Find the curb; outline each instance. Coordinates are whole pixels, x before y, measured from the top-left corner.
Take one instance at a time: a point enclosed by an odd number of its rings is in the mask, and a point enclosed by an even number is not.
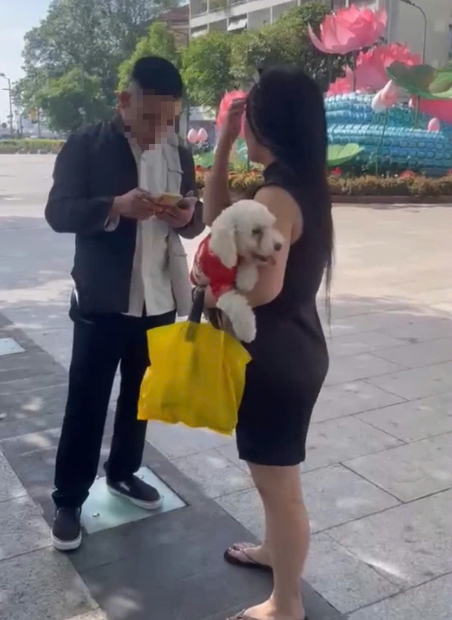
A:
[[[437,205],[448,205],[452,206],[452,196],[381,196],[362,196],[340,195],[332,195],[333,204],[342,205],[364,204],[367,205],[399,205],[410,205],[417,204],[434,206]]]

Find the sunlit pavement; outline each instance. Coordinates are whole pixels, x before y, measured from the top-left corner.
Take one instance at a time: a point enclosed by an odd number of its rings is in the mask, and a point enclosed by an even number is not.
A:
[[[330,336],[331,370],[311,427],[303,481],[314,534],[305,579],[321,597],[306,589],[313,620],[335,619],[341,614],[353,620],[449,620],[452,616],[452,315],[452,208],[417,206],[404,207],[339,206],[335,210],[336,236],[336,268]],[[190,506],[88,537],[85,550],[68,560],[49,549],[48,523],[52,510],[48,501],[55,448],[64,403],[71,342],[71,326],[67,317],[73,238],[51,232],[42,217],[53,164],[53,156],[0,156],[0,313],[0,339],[12,337],[26,350],[22,354],[0,356],[0,447],[0,616],[10,620],[34,619],[71,620],[170,618],[223,620],[230,610],[262,596],[269,586],[265,578],[224,567],[220,557],[224,546],[248,536],[242,526],[258,537],[262,534],[263,520],[258,499],[245,467],[238,460],[233,442],[211,434],[151,425],[145,462]],[[187,248],[191,255],[197,242],[191,242]]]

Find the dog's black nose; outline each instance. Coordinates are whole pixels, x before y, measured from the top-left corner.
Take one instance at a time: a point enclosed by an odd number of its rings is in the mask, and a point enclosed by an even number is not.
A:
[[[277,252],[281,250],[283,246],[282,247],[282,243],[278,242],[277,241],[274,245],[274,250]]]

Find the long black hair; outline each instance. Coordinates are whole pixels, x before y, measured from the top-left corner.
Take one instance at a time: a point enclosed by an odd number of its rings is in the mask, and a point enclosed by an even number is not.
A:
[[[304,206],[307,216],[321,226],[321,242],[325,243],[326,257],[325,267],[326,271],[327,307],[329,314],[329,293],[332,277],[334,238],[331,201],[327,179],[327,155],[328,139],[323,94],[315,82],[301,70],[289,67],[271,67],[261,72],[258,81],[249,91],[246,113],[250,129],[259,143],[268,148],[280,164],[286,168],[302,189],[306,202]]]

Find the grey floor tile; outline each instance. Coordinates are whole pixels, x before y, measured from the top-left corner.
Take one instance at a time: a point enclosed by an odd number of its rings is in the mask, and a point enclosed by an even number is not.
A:
[[[385,408],[360,414],[357,417],[379,429],[392,435],[405,442],[411,442],[452,431],[452,392],[403,403]]]
[[[244,489],[251,488],[253,484],[250,476],[241,469],[229,461],[215,450],[209,450],[198,454],[190,456],[178,458],[173,461],[182,473],[199,485],[208,497],[215,498]]]
[[[399,589],[366,564],[348,552],[340,545],[325,534],[319,534],[312,537],[309,554],[304,576],[308,583],[332,605],[342,613],[347,613],[388,597],[397,593]]]
[[[8,382],[0,383],[0,396],[2,397],[19,393],[32,391],[36,389],[41,389],[47,387],[63,386],[63,385],[67,384],[67,376],[62,374],[59,375],[54,373],[44,374],[46,375],[14,380]]]
[[[152,445],[165,456],[170,459],[187,456],[226,445],[234,440],[225,436],[205,430],[199,429],[193,429],[180,425],[171,425],[155,422],[151,422],[148,427],[147,438]]]
[[[0,450],[0,503],[9,500],[17,498],[26,495],[26,491],[20,482],[20,481],[10,466],[1,449]]]
[[[68,558],[49,548],[6,560],[0,561],[0,603],[2,620],[101,620],[102,616],[97,616],[93,609],[97,606],[90,595],[87,588],[72,566]]]
[[[413,589],[407,591],[365,609],[358,611],[350,616],[350,620],[450,620],[452,616],[452,575],[450,574]]]
[[[452,510],[452,491],[447,491],[442,493],[393,508],[378,514],[329,530],[328,534],[358,558],[373,568],[391,582],[402,587],[415,586],[452,571],[452,521],[450,517]]]
[[[401,398],[362,381],[349,382],[338,385],[324,387],[321,392],[313,414],[313,422],[319,422],[355,414],[388,406],[403,402]]]
[[[47,547],[50,543],[49,529],[42,516],[37,506],[26,496],[0,503],[0,560],[5,559]]]
[[[217,501],[222,508],[255,536],[259,540],[263,540],[265,532],[265,521],[262,503],[257,490],[253,488],[243,491],[236,492],[217,499]],[[235,542],[248,542],[248,539],[243,541],[232,541]]]
[[[23,435],[32,434],[58,428],[60,428],[63,420],[63,412],[58,413],[33,416],[27,417],[23,419],[18,419],[9,421],[7,416],[4,421],[0,421],[0,442],[6,439],[15,438]]]
[[[65,407],[67,395],[67,385],[52,387],[39,387],[31,391],[19,392],[14,392],[7,395],[3,394],[0,399],[0,414],[6,415],[8,421],[23,420],[47,414],[62,413]]]
[[[2,441],[2,448],[10,461],[19,457],[25,456],[30,453],[38,451],[45,451],[53,449],[57,447],[61,432],[59,427],[28,434],[6,439]]]
[[[384,325],[382,330],[385,334],[400,340],[404,340],[409,344],[413,344],[417,342],[426,342],[432,340],[444,339],[452,337],[452,323],[449,318],[445,318],[440,316],[429,316],[425,317],[420,317],[403,325],[397,326]]]
[[[407,502],[435,493],[452,488],[452,432],[410,444],[401,446],[378,454],[370,455],[349,461],[345,464],[351,469],[370,481],[394,495],[402,501]]]
[[[384,450],[401,444],[398,440],[353,417],[344,417],[338,419],[312,424],[309,431],[307,443],[307,461],[302,465],[303,472],[348,460],[352,458]]]
[[[81,574],[96,599],[107,613],[109,620],[121,620],[128,618],[135,620],[148,620],[150,616],[164,620],[197,620],[233,606],[238,606],[254,597],[267,597],[271,589],[271,580],[269,576],[255,574],[249,571],[241,571],[227,565],[222,558],[223,551],[243,530],[234,524],[232,532],[226,526],[211,535],[204,536],[200,533],[196,537],[186,540],[183,546],[172,544],[146,551],[130,560],[112,563]]]
[[[325,385],[335,385],[358,380],[383,375],[401,370],[402,366],[382,359],[370,353],[365,353],[350,357],[337,357],[331,356],[330,361],[330,368],[326,380]]]
[[[388,508],[396,506],[399,502],[393,497],[342,466],[337,465],[305,473],[302,478],[305,500],[310,517],[312,532],[318,532]]]
[[[328,343],[330,354],[337,357],[341,356],[356,355],[364,353],[369,353],[391,347],[401,346],[405,343],[392,337],[391,337],[375,331],[342,336],[334,336],[328,339]]]
[[[386,349],[376,352],[377,356],[400,365],[406,368],[418,368],[427,366],[433,364],[450,361],[452,360],[452,338],[446,338],[437,340]]]
[[[368,379],[369,383],[409,400],[417,399],[438,394],[452,391],[452,362],[448,362],[441,364],[437,364],[422,368],[413,369]]]
[[[235,465],[244,471],[249,474],[249,468],[246,462],[239,458],[237,446],[235,440],[234,442],[226,446],[221,447],[217,449],[218,452],[229,460]]]
[[[396,506],[399,502],[394,498],[342,466],[338,465],[320,469],[303,474],[302,478],[305,500],[310,518],[312,532],[318,532],[385,509]],[[232,516],[260,540],[264,538],[265,523],[262,503],[256,489],[249,489],[227,495],[218,499],[218,503]]]

